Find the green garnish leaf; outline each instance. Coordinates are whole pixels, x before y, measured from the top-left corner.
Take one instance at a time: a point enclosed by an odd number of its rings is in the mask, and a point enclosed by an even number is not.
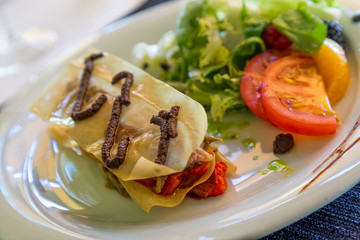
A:
[[[251,37],[239,43],[232,52],[228,65],[230,74],[232,76],[241,76],[243,70],[250,59],[260,53],[265,51],[266,49],[265,45],[262,39],[258,37]]]
[[[300,8],[298,9],[291,9],[284,12],[277,17],[272,21],[273,25],[298,47],[300,49],[306,53],[314,55],[318,52],[322,44],[326,37],[327,33],[327,28],[323,21],[319,18],[312,14],[304,8]]]

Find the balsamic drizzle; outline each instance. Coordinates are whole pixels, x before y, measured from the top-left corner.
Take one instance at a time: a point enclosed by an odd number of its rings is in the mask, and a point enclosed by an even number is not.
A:
[[[331,159],[333,160],[322,170],[314,177],[308,182],[306,184],[300,191],[298,194],[302,193],[304,191],[309,187],[325,172],[333,166],[337,161],[341,159],[342,156],[359,142],[360,142],[360,137],[357,138],[349,145],[348,146],[350,138],[351,137],[355,134],[355,132],[360,125],[360,116],[357,121],[354,125],[352,129],[349,133],[345,138],[331,154],[314,170],[313,169],[313,173],[317,172],[321,167],[322,166]]]

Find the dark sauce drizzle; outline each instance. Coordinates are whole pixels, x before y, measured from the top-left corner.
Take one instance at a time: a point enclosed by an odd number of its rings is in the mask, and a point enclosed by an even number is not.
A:
[[[155,161],[156,163],[164,165],[166,161],[169,145],[170,138],[174,138],[178,135],[177,128],[177,117],[179,112],[180,106],[176,105],[171,108],[169,112],[165,110],[161,110],[158,114],[159,115],[153,115],[153,116],[150,121],[151,124],[154,124],[160,126],[160,130],[161,134],[158,148],[158,152],[157,157]]]
[[[130,103],[130,89],[133,83],[133,74],[132,74],[129,72],[126,71],[122,71],[115,75],[112,80],[112,84],[116,84],[116,83],[125,78],[126,79],[125,82],[122,87],[121,94],[120,99],[121,97],[121,103],[126,106],[128,106]]]
[[[130,142],[129,136],[122,137],[119,143],[117,151],[113,159],[110,153],[113,146],[115,142],[116,134],[121,113],[122,105],[128,106],[131,102],[130,101],[130,89],[133,83],[133,74],[123,71],[113,77],[112,84],[115,84],[124,78],[126,79],[122,87],[121,94],[120,96],[116,97],[115,101],[114,101],[110,120],[109,121],[105,139],[101,150],[102,152],[102,159],[106,166],[111,169],[118,168],[124,161],[126,156],[126,152]]]
[[[93,54],[86,58],[85,63],[85,68],[82,75],[79,90],[77,94],[71,114],[72,119],[75,121],[80,121],[88,118],[92,116],[99,111],[103,104],[107,101],[107,97],[103,94],[98,98],[96,100],[91,106],[86,109],[82,111],[82,108],[85,96],[88,89],[90,79],[94,66],[93,61],[94,61],[99,58],[103,57],[103,53],[99,53],[97,54]]]
[[[360,117],[355,124],[352,129],[346,137],[338,146],[317,168],[313,170],[313,173],[317,172],[324,164],[334,157],[335,157],[330,163],[313,178],[300,190],[299,194],[303,192],[305,190],[317,179],[342,157],[349,150],[360,141],[360,137],[359,137],[352,142],[349,146],[345,146],[347,145],[350,138],[354,133],[356,130],[360,125]]]
[[[112,169],[117,168],[124,162],[130,141],[130,136],[123,136],[120,141],[114,158],[111,157],[111,150],[115,142],[116,134],[121,114],[122,105],[129,106],[130,104],[130,89],[133,83],[133,74],[126,71],[122,71],[113,77],[112,84],[115,84],[125,78],[125,82],[122,87],[120,96],[116,97],[113,104],[111,116],[109,121],[104,143],[101,150],[103,163],[108,167]],[[85,68],[82,75],[79,90],[75,100],[71,115],[74,121],[80,121],[88,118],[96,114],[107,100],[107,97],[103,94],[89,107],[83,111],[81,110],[83,105],[85,96],[88,89],[91,75],[94,69],[93,61],[104,56],[102,52],[97,54],[93,54],[85,59]],[[162,110],[151,118],[150,123],[160,126],[161,135],[158,148],[158,154],[155,162],[164,165],[166,161],[169,145],[170,138],[174,138],[178,136],[177,127],[177,117],[179,112],[180,106],[176,105],[169,110],[171,111]]]

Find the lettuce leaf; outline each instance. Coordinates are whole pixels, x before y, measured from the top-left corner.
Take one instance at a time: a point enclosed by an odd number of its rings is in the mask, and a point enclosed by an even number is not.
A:
[[[186,66],[192,66],[199,67],[199,59],[201,55],[201,51],[208,42],[208,37],[200,32],[202,28],[201,23],[197,20],[202,18],[205,14],[206,5],[201,1],[190,1],[180,13],[177,25],[176,32],[176,37],[177,43],[180,49],[181,55],[183,59]]]
[[[239,92],[231,91],[232,90],[229,90],[213,95],[210,97],[211,101],[211,106],[210,113],[212,118],[215,121],[221,120],[227,110],[237,108],[237,107],[242,108],[245,106],[244,102],[241,98]]]
[[[295,9],[286,10],[272,21],[273,25],[304,52],[313,55],[317,53],[326,37],[327,33],[327,28],[323,21],[319,18],[303,8]]]
[[[243,70],[250,59],[260,53],[265,51],[266,49],[265,45],[262,39],[258,37],[253,37],[246,39],[238,44],[232,52],[231,56],[230,57],[228,66],[229,70],[231,76],[241,76]]]
[[[291,9],[296,9],[300,5],[305,5],[311,13],[319,17],[323,20],[338,20],[341,16],[341,7],[336,0],[273,0],[243,0],[248,7],[249,14],[252,18],[259,19],[266,19],[271,20],[273,19],[285,11]]]

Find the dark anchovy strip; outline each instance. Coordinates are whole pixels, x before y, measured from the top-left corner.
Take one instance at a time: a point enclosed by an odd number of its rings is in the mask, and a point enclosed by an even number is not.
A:
[[[97,53],[99,54],[94,54],[88,57],[85,61],[85,69],[84,69],[80,84],[79,90],[75,100],[71,115],[74,121],[78,121],[83,120],[92,116],[99,111],[102,106],[107,100],[106,96],[103,94],[98,98],[96,100],[90,107],[85,110],[81,111],[86,93],[88,88],[91,75],[94,68],[94,66],[93,61],[99,58],[103,57],[103,53]]]
[[[131,102],[130,101],[130,89],[133,83],[133,76],[130,72],[122,71],[113,77],[112,84],[115,84],[121,80],[121,79],[126,78],[125,82],[122,87],[121,95],[116,98],[113,104],[113,106],[110,120],[109,121],[107,130],[105,140],[102,147],[102,157],[103,161],[107,167],[112,169],[117,168],[125,161],[126,153],[130,140],[129,136],[124,136],[120,141],[118,147],[117,152],[114,158],[111,158],[111,149],[114,145],[119,122],[121,114],[122,105],[128,106]]]
[[[153,124],[160,126],[160,130],[161,134],[158,149],[158,154],[156,159],[155,162],[164,165],[166,162],[169,145],[170,138],[174,138],[178,135],[177,128],[177,117],[179,112],[180,106],[175,105],[171,108],[170,112],[169,112],[165,110],[161,110],[158,114],[159,115],[155,115],[151,118],[150,123]]]

